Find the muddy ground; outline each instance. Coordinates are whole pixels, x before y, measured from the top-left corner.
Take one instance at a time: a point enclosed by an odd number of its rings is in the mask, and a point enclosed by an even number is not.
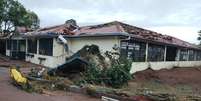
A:
[[[178,68],[168,69],[164,69],[157,71],[156,71],[149,69],[144,71],[138,72],[133,75],[134,77],[134,79],[130,81],[129,80],[128,87],[123,88],[123,91],[131,93],[132,95],[139,94],[153,93],[158,94],[171,94],[175,95],[178,99],[178,101],[193,101],[195,100],[190,100],[187,98],[192,96],[201,97],[201,67],[191,67],[187,68]]]
[[[22,67],[20,70],[24,73],[25,73],[29,72],[31,68],[29,67],[34,67],[39,68],[42,66],[34,64],[23,61],[15,60],[10,60],[6,57],[4,57],[0,56],[0,101],[100,101],[100,99],[93,98],[89,96],[81,94],[74,93],[61,91],[48,92],[47,90],[46,94],[29,93],[22,90],[12,85],[11,80],[9,76],[9,71],[8,67],[11,66],[15,66],[17,65]]]
[[[100,100],[93,98],[90,97],[85,95],[73,93],[60,91],[50,92],[47,94],[46,94],[28,93],[17,88],[11,84],[11,81],[9,77],[8,69],[6,68],[0,67],[0,97],[0,101],[100,101]]]

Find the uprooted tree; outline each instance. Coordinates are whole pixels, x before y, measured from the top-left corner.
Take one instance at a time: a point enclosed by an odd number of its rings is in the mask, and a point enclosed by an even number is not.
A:
[[[8,34],[12,32],[16,31],[17,27],[23,27],[31,29],[34,29],[32,30],[39,28],[39,22],[40,22],[38,17],[35,13],[31,11],[26,9],[22,4],[15,0],[0,0],[0,33]]]
[[[89,65],[85,72],[82,73],[82,79],[78,82],[82,84],[84,83],[89,84],[103,85],[110,86],[115,88],[119,88],[123,86],[125,84],[127,84],[128,80],[131,80],[132,78],[131,74],[130,73],[131,66],[131,62],[130,60],[117,58],[119,54],[117,53],[119,52],[112,52],[108,51],[102,54],[100,52],[98,46],[94,45],[90,45],[92,46],[86,46],[79,51],[81,54],[85,54],[86,55],[82,55],[89,61]],[[106,62],[106,58],[110,60]],[[87,48],[87,52],[86,50]]]

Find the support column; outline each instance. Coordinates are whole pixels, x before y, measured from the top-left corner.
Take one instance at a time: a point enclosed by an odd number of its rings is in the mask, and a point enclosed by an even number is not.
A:
[[[164,61],[166,61],[167,51],[167,46],[165,46],[164,57]]]
[[[37,43],[37,52],[35,53],[39,54],[39,39],[36,39]]]
[[[18,50],[14,50],[18,52],[19,50],[19,40],[15,40],[17,41],[17,47],[16,45],[17,49]]]
[[[7,38],[5,44],[6,42],[6,52],[8,48],[8,46],[7,48],[8,44],[8,40]]]
[[[149,61],[148,60],[148,51],[149,45],[150,44],[146,43],[146,47],[145,58],[145,62]]]
[[[190,55],[189,57],[190,53],[188,48],[187,51],[187,61],[189,61]]]
[[[197,51],[193,50],[194,60],[195,61],[197,61]]]
[[[28,39],[25,39],[25,49],[27,55],[28,52]]]
[[[177,54],[177,56],[176,61],[180,61],[180,49],[178,49]]]
[[[13,44],[13,40],[10,39],[10,45],[11,43],[10,52],[10,58],[12,56]]]

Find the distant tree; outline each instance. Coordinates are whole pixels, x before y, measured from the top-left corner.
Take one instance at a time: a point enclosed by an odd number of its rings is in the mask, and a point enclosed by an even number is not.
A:
[[[201,30],[197,33],[199,33],[199,35],[197,39],[199,42],[200,40],[200,46],[201,44]]]
[[[24,27],[28,28],[35,29],[39,28],[39,21],[40,23],[38,16],[33,12],[25,9],[25,8],[22,4],[15,0],[0,0],[0,31],[3,32],[8,33],[16,31],[16,28],[19,27]]]
[[[3,0],[0,0],[0,33],[2,30],[1,25],[3,18],[3,8],[4,10],[3,4]]]

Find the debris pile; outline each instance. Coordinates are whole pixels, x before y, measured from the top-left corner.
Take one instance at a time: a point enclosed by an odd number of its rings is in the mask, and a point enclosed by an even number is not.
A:
[[[73,74],[80,74],[78,73],[83,72],[88,69],[87,68],[90,63],[94,63],[100,67],[98,68],[103,68],[101,69],[108,67],[106,62],[104,56],[102,56],[99,50],[99,47],[95,45],[92,45],[90,46],[87,45],[85,46],[77,52],[70,57],[68,58],[67,59],[65,63],[57,67],[56,68],[49,71],[48,74],[53,75],[61,76],[66,77],[72,76],[70,75]]]
[[[162,94],[164,93],[155,94],[151,93],[153,94],[147,94],[143,96],[146,96],[150,99],[154,101],[177,101],[176,96],[173,94]]]

